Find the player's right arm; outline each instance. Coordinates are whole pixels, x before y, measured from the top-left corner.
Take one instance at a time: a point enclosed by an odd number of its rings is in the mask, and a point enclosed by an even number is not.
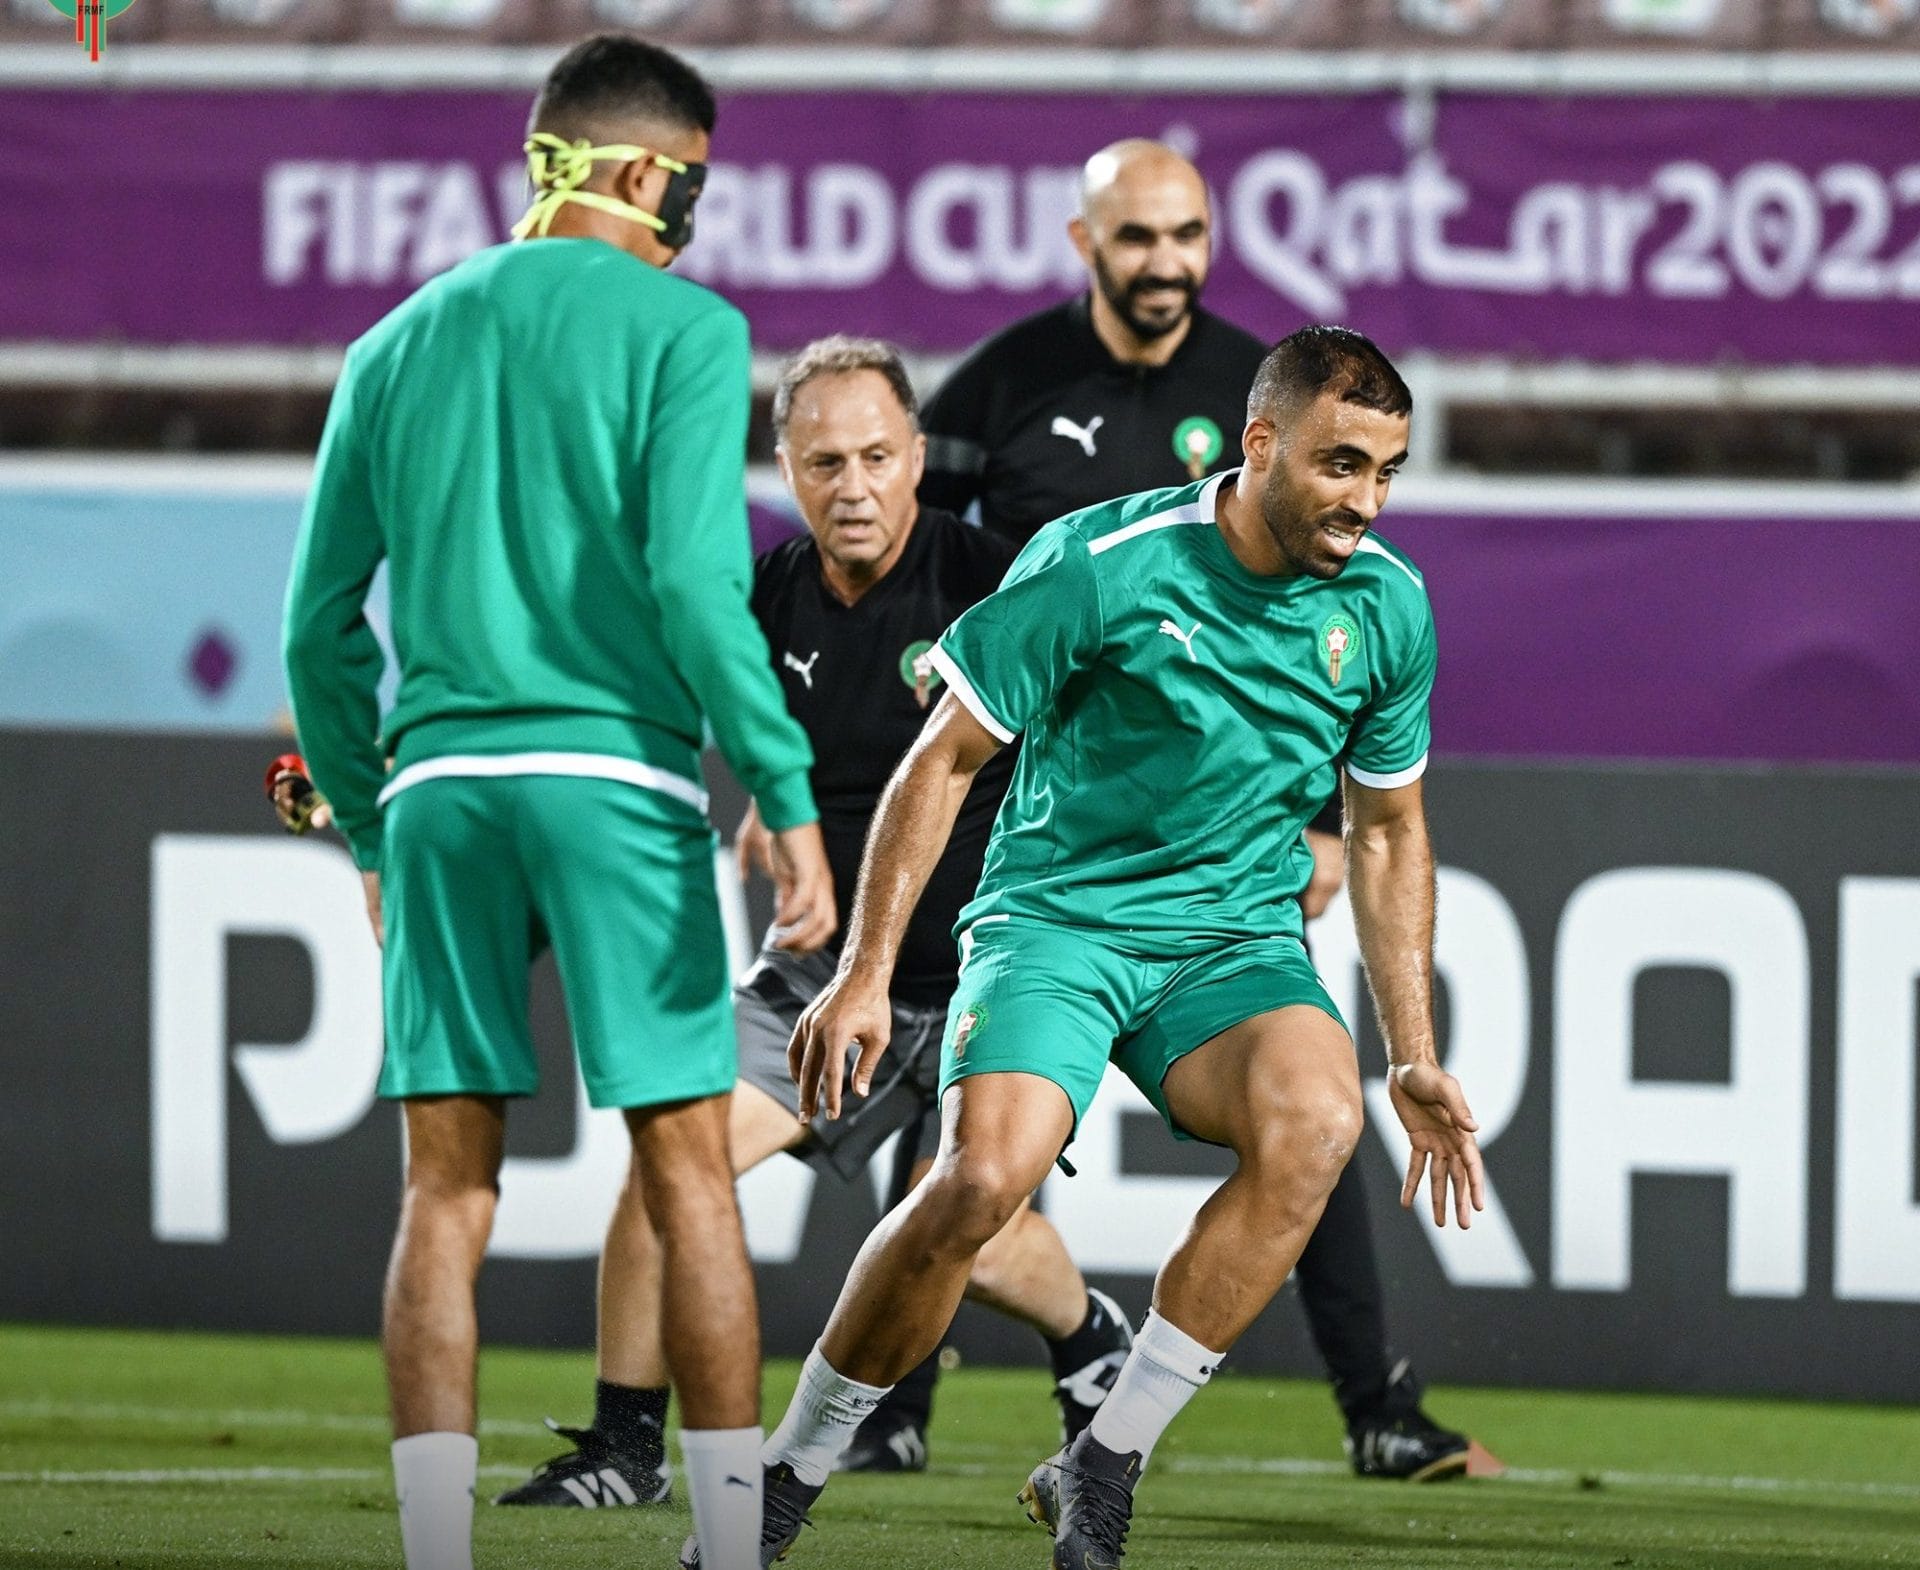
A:
[[[864,1097],[890,1035],[891,1013],[888,990],[899,948],[920,895],[949,840],[957,815],[978,771],[1003,745],[950,693],[943,698],[883,791],[867,838],[849,932],[838,974],[800,1019],[789,1048],[789,1068],[799,1088],[801,1119],[812,1119],[823,1101],[829,1119],[839,1116],[847,1049],[858,1049],[853,1088]]]
[[[1421,786],[1430,744],[1429,703],[1436,665],[1433,623],[1424,592],[1413,598],[1400,589],[1403,615],[1385,622],[1375,644],[1385,685],[1356,719],[1344,763],[1345,831],[1350,902],[1361,954],[1387,1049],[1389,1095],[1410,1139],[1411,1155],[1402,1190],[1402,1207],[1411,1206],[1422,1177],[1427,1177],[1435,1225],[1444,1225],[1450,1190],[1454,1215],[1463,1230],[1483,1204],[1483,1164],[1474,1135],[1477,1126],[1459,1082],[1439,1065],[1433,1008],[1435,875]]]
[[[745,319],[731,308],[713,308],[687,322],[664,352],[641,460],[645,497],[645,558],[674,665],[700,704],[724,759],[755,801],[772,838],[781,946],[804,952],[821,946],[838,926],[832,883],[809,780],[813,754],[803,731],[787,712],[766,643],[747,606],[750,558],[744,503],[745,450],[750,404],[750,354]]]

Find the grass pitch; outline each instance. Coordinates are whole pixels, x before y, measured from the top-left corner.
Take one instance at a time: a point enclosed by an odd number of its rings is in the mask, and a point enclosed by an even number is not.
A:
[[[1199,1397],[1159,1448],[1134,1521],[1128,1570],[1209,1570],[1213,1567],[1419,1567],[1423,1570],[1758,1570],[1920,1565],[1920,1411],[1858,1406],[1449,1389],[1431,1400],[1438,1416],[1474,1431],[1514,1468],[1508,1478],[1425,1487],[1355,1480],[1339,1461],[1338,1428],[1322,1387],[1225,1374]],[[0,1566],[179,1570],[209,1566],[396,1567],[399,1563],[378,1358],[366,1343],[0,1328]],[[1053,1409],[1038,1371],[959,1370],[942,1384],[932,1440],[933,1470],[919,1478],[836,1478],[790,1561],[793,1570],[1042,1570],[1048,1542],[1013,1503],[1028,1468],[1054,1446]],[[668,1570],[689,1521],[681,1506],[627,1511],[478,1510],[475,1561],[485,1570]],[[538,1424],[543,1413],[579,1421],[590,1407],[592,1363],[583,1355],[498,1350],[483,1361],[482,1491],[493,1492],[560,1447]],[[796,1372],[790,1363],[767,1372],[767,1414],[778,1417]]]

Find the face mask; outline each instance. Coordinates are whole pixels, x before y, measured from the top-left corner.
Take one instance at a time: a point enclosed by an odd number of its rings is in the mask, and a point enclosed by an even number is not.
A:
[[[593,146],[584,138],[569,142],[548,132],[535,133],[524,146],[536,195],[533,205],[512,231],[515,239],[547,234],[557,211],[568,202],[579,203],[644,225],[657,231],[664,246],[679,252],[690,242],[693,232],[693,208],[703,187],[708,167],[702,163],[686,163],[644,147],[628,144]],[[643,160],[668,171],[668,184],[657,215],[608,196],[578,189],[590,177],[596,161],[628,162]]]

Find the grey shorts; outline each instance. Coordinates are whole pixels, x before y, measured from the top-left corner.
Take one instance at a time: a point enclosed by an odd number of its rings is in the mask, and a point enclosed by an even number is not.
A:
[[[947,1005],[917,1008],[894,1004],[892,1037],[875,1073],[868,1097],[844,1094],[840,1119],[815,1118],[805,1139],[791,1153],[851,1179],[863,1172],[879,1148],[897,1131],[908,1130],[917,1158],[933,1156],[939,1142],[938,1083]],[[788,1069],[787,1048],[800,1015],[833,978],[836,960],[824,952],[802,957],[764,949],[751,969],[733,988],[733,1003],[738,1052],[738,1077],[790,1108],[797,1104],[797,1091]]]

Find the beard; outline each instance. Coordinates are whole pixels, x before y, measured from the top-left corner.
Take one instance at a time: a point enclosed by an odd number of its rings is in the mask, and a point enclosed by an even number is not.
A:
[[[1113,275],[1097,251],[1094,255],[1094,271],[1099,290],[1111,308],[1140,340],[1151,341],[1177,329],[1189,319],[1201,289],[1201,282],[1190,274],[1161,278],[1143,274],[1122,285]],[[1183,295],[1177,311],[1164,318],[1146,315],[1139,299],[1151,288],[1177,288]]]
[[[1270,536],[1285,561],[1295,572],[1324,581],[1337,578],[1344,570],[1349,559],[1333,555],[1321,547],[1319,531],[1323,524],[1358,530],[1363,538],[1369,526],[1364,520],[1344,507],[1312,511],[1287,494],[1277,468],[1261,494],[1261,518]]]

